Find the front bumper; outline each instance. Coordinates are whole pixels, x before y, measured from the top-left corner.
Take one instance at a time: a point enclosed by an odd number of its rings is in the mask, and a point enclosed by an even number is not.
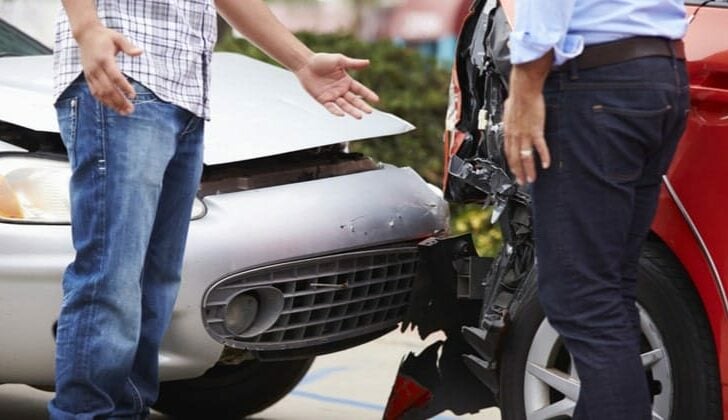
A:
[[[183,272],[182,285],[170,328],[165,338],[160,356],[161,378],[167,380],[197,377],[217,361],[224,347],[208,334],[203,323],[202,300],[209,288],[219,280],[244,271],[285,262],[419,240],[442,232],[447,229],[448,209],[440,195],[409,168],[385,167],[379,170],[261,189],[204,197],[208,210],[206,217],[191,223]],[[61,302],[61,281],[63,270],[73,256],[69,227],[0,224],[0,327],[0,336],[5,338],[0,349],[0,382],[48,384],[53,382],[54,341],[51,331]]]

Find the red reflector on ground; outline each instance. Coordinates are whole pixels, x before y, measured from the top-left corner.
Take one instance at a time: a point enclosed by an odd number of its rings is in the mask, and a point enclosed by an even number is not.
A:
[[[427,405],[433,396],[430,391],[411,378],[400,374],[397,377],[388,401],[386,409],[383,416],[383,420],[396,420],[401,418],[409,409],[423,407]]]

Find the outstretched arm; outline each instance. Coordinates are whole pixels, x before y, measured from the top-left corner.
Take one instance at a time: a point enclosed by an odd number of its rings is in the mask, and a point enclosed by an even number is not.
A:
[[[378,100],[378,96],[368,88],[348,75],[347,71],[364,68],[369,64],[368,60],[355,59],[339,54],[314,53],[294,36],[271,12],[262,0],[216,0],[217,7],[222,16],[237,30],[271,57],[293,72],[298,78],[305,90],[332,113],[341,116],[347,113],[357,118],[361,118],[363,112],[368,113],[373,110],[367,102],[374,102]]]

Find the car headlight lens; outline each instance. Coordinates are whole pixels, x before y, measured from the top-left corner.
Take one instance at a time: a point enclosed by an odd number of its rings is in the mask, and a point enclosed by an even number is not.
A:
[[[71,175],[71,169],[67,161],[33,157],[27,157],[9,156],[0,158],[0,221],[7,222],[47,224],[70,224],[69,182]],[[196,198],[191,217],[193,221],[204,216],[206,212],[206,207],[200,199]]]
[[[201,199],[196,197],[193,203],[192,213],[191,216],[191,220],[196,220],[200,219],[205,216],[207,212],[207,208],[204,203]]]

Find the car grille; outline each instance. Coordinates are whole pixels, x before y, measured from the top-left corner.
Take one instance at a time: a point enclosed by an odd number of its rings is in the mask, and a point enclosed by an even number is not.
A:
[[[406,311],[417,270],[418,258],[417,248],[409,246],[346,253],[274,265],[236,274],[222,280],[216,284],[206,293],[203,303],[203,315],[208,332],[218,341],[232,347],[253,350],[276,350],[301,348],[333,342],[393,328],[402,318]],[[227,303],[236,295],[246,290],[271,286],[277,288],[283,295],[284,302],[282,313],[271,327],[254,337],[240,337],[230,333],[225,327],[224,318]]]

